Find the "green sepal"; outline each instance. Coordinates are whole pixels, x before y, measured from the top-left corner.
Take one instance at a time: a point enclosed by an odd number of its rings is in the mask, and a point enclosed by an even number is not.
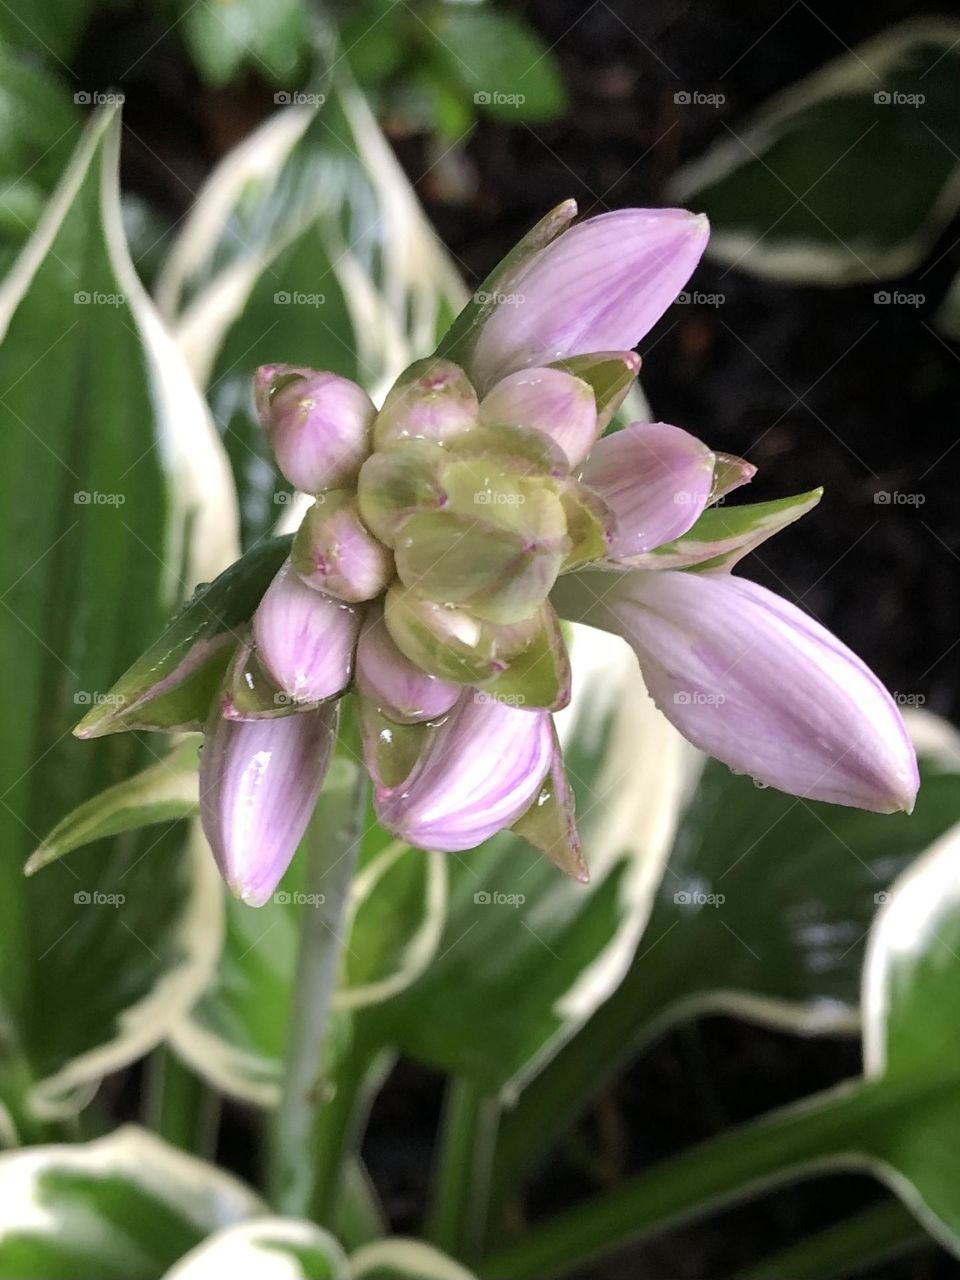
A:
[[[557,478],[567,476],[570,471],[570,463],[561,447],[547,435],[532,428],[506,423],[481,423],[444,444],[444,448],[459,459],[485,461],[494,466],[521,474]]]
[[[512,655],[505,671],[479,684],[491,696],[518,706],[559,711],[568,704],[571,696],[572,676],[568,653],[559,620],[551,605],[545,604],[536,616],[512,630],[523,636],[523,644]]]
[[[550,366],[570,373],[588,384],[594,393],[597,411],[597,436],[602,433],[622,404],[635,382],[640,368],[640,357],[633,352],[606,352],[580,355],[556,361]]]
[[[701,572],[730,570],[747,554],[815,507],[824,492],[819,488],[803,494],[768,502],[731,507],[720,506],[706,509],[689,531],[675,541],[626,562],[633,567],[656,569],[688,569]]]
[[[493,270],[457,317],[438,346],[436,354],[466,366],[478,339],[481,327],[497,307],[499,297],[511,294],[511,283],[517,279],[531,258],[552,242],[567,228],[578,212],[576,202],[569,198],[557,206],[535,225]]]
[[[87,739],[127,730],[174,731],[203,728],[237,642],[243,637],[241,629],[250,619],[269,584],[289,552],[291,538],[277,538],[253,548],[209,584],[199,587],[155,643],[143,654],[82,719],[73,731],[77,737]]]
[[[440,603],[464,606],[483,620],[496,623],[519,623],[543,604],[558,575],[563,559],[564,533],[550,541],[538,540],[535,530],[526,535],[484,519],[444,511],[413,515],[400,526],[396,550],[396,569],[402,582],[423,597]]]
[[[559,495],[565,513],[567,533],[570,546],[563,563],[563,570],[569,570],[604,559],[608,555],[615,529],[615,517],[600,497],[588,488],[576,481],[571,480],[564,485]]]
[[[24,867],[24,873],[29,876],[72,851],[101,839],[154,824],[193,816],[198,809],[199,738],[191,736],[168,755],[139,773],[106,789],[77,807],[55,826],[30,856]]]
[[[283,691],[274,683],[257,658],[251,634],[248,629],[236,647],[221,689],[222,713],[226,719],[242,721],[280,718],[312,709],[316,704],[298,702]]]
[[[534,801],[511,829],[544,855],[570,878],[584,884],[589,883],[589,873],[583,857],[582,846],[575,820],[573,795],[568,783],[562,757],[561,746],[554,726],[554,754],[551,766]]]
[[[364,758],[368,769],[377,784],[389,788],[396,788],[408,777],[436,728],[432,723],[401,724],[388,717],[372,699],[359,695],[360,722]]]
[[[397,527],[404,519],[418,511],[438,509],[447,499],[439,478],[441,469],[449,460],[449,455],[438,445],[425,441],[417,441],[374,453],[364,463],[359,474],[357,500],[361,519],[378,539],[388,547],[394,547]]]
[[[751,481],[756,473],[757,468],[746,460],[738,456],[715,451],[714,456],[714,470],[711,490],[708,501],[708,505],[716,502],[727,494]]]

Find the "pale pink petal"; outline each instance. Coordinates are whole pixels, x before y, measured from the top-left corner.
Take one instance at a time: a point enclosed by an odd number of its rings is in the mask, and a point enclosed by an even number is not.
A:
[[[253,616],[253,631],[257,654],[267,673],[284,693],[298,701],[313,703],[333,696],[345,689],[351,677],[354,651],[362,617],[362,609],[327,595],[304,584],[286,561],[272,582]]]
[[[416,847],[449,852],[471,849],[517,820],[535,799],[553,758],[553,738],[550,713],[509,706],[482,692],[469,689],[429,741],[428,746],[402,785],[394,789],[376,788],[375,801],[378,817],[385,827]]]
[[[616,517],[617,528],[610,554],[617,559],[640,555],[679,537],[695,523],[710,500],[715,456],[702,442],[679,428],[663,423],[634,424],[597,442],[582,471],[582,482],[600,496]]]
[[[307,827],[323,782],[335,742],[338,704],[332,703],[317,710],[285,718],[253,721],[228,721],[214,714],[208,726],[201,755],[199,780],[201,824],[221,873],[233,893],[254,907],[265,904],[287,868]]]
[[[566,614],[621,635],[635,648],[648,689],[660,709],[694,745],[760,782],[799,796],[880,812],[911,811],[919,783],[915,753],[897,706],[873,674],[849,649],[800,609],[754,583],[730,575],[637,571],[614,577],[608,574],[585,575],[580,607],[573,607],[572,584],[567,585]]]
[[[630,349],[647,333],[681,292],[703,253],[710,231],[705,217],[676,209],[626,209],[603,214],[571,227],[533,256],[510,283],[510,294],[494,309],[480,332],[468,371],[482,391],[490,389],[496,382],[517,369],[546,364],[565,357],[597,351]]]
[[[462,687],[428,674],[405,657],[391,638],[383,621],[382,610],[377,606],[364,622],[357,648],[356,661],[356,678],[360,690],[389,717],[400,722],[414,722],[435,719],[447,713],[459,699],[463,691]]]
[[[588,383],[562,370],[551,368],[535,368],[518,371],[500,381],[480,403],[480,421],[488,426],[502,424],[533,429],[551,437],[563,450],[572,466],[581,461],[591,449],[598,435],[598,422],[595,396]]]

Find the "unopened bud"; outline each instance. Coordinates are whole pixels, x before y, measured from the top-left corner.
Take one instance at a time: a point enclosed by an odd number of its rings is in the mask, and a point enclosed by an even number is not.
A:
[[[352,485],[371,449],[371,429],[376,410],[366,392],[352,381],[334,374],[281,365],[261,367],[255,378],[255,401],[279,469],[296,489],[311,494]]]
[[[429,359],[412,365],[388,394],[376,421],[374,430],[376,447],[380,449],[415,439],[439,442],[455,436],[475,425],[479,410],[478,398],[468,378],[460,367],[448,361]]]
[[[384,591],[393,575],[393,558],[388,549],[370,533],[360,518],[355,500],[349,492],[339,490],[325,493],[307,513],[294,539],[291,551],[291,563],[299,578],[308,585],[345,601],[355,603],[372,599]]]

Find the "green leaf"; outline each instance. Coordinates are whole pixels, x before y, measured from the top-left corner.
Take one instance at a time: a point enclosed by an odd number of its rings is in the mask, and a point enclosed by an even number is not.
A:
[[[3,186],[0,201],[0,270],[6,271],[16,250],[27,238],[39,219],[46,201],[80,136],[80,112],[69,100],[62,84],[9,47],[0,43],[0,113],[4,126],[0,149],[0,182]],[[12,10],[0,8],[0,34],[9,25],[19,25],[23,34],[28,34],[28,28],[14,20]]]
[[[142,1129],[127,1125],[109,1136],[87,1144],[39,1146],[0,1156],[0,1276],[5,1280],[63,1280],[154,1280],[211,1232],[263,1212],[262,1202],[236,1179],[172,1147]]]
[[[179,24],[189,50],[203,78],[211,85],[222,86],[237,74],[241,68],[247,68],[278,85],[297,84],[308,43],[308,22],[303,0],[215,0],[181,0]]]
[[[25,874],[31,875],[70,852],[100,839],[159,823],[194,816],[198,810],[198,742],[192,739],[140,773],[113,786],[83,803],[53,828],[29,858],[24,868]]]
[[[449,1073],[469,1077],[482,1089],[513,1099],[617,987],[643,929],[675,825],[694,753],[662,718],[647,697],[631,653],[604,633],[573,627],[574,696],[571,707],[558,718],[590,876],[589,886],[571,881],[517,836],[505,833],[465,856],[448,855],[449,906],[437,958],[405,995],[367,1011],[359,1021],[366,1034]]]
[[[463,290],[366,104],[344,77],[341,65],[335,85],[323,85],[325,101],[318,110],[296,107],[280,112],[223,162],[201,193],[158,283],[158,295],[199,382],[208,388],[216,418],[221,425],[241,495],[245,534],[252,540],[271,528],[290,497],[276,475],[263,434],[254,417],[250,386],[256,366],[279,359],[334,371],[380,393],[413,359],[430,351],[463,302]]]
[[[639,949],[617,991],[547,1069],[535,1087],[502,1122],[498,1175],[505,1186],[536,1164],[559,1127],[571,1120],[618,1068],[673,1023],[709,1012],[721,1012],[808,1034],[856,1030],[861,963],[870,923],[894,876],[960,819],[960,757],[955,736],[933,717],[914,714],[912,725],[922,756],[922,785],[914,815],[877,815],[801,800],[753,784],[710,761],[682,822]]]
[[[152,752],[131,737],[106,746],[76,743],[69,734],[81,707],[90,705],[163,625],[187,581],[225,563],[233,552],[233,512],[224,463],[205,407],[136,278],[124,244],[117,191],[119,120],[110,112],[94,116],[39,226],[0,290],[0,382],[5,388],[0,436],[0,503],[4,551],[0,572],[0,659],[16,677],[0,718],[4,747],[0,761],[0,842],[6,854],[0,873],[0,1005],[10,1033],[0,1077],[0,1096],[27,1131],[34,1113],[78,1106],[93,1082],[143,1053],[198,994],[214,961],[219,931],[218,891],[206,863],[178,825],[153,836],[101,842],[35,880],[23,880],[22,864],[53,820],[148,764]]]
[[[567,104],[563,81],[551,51],[527,23],[515,15],[491,8],[449,3],[434,6],[428,15],[429,39],[423,31],[425,48],[460,85],[481,111],[508,123],[527,121],[542,123],[555,119],[563,113]]]
[[[688,532],[673,542],[662,545],[654,551],[631,559],[628,563],[634,567],[658,569],[682,569],[695,568],[701,571],[731,570],[740,560],[767,540],[803,516],[819,503],[823,490],[819,488],[800,495],[766,502],[736,506],[715,506],[705,510]]]
[[[226,904],[227,933],[214,981],[186,1019],[175,1029],[172,1039],[177,1052],[217,1088],[260,1106],[276,1104],[282,1075],[289,1008],[303,913],[316,905],[304,892],[305,859],[300,852],[293,860],[271,901],[255,911],[230,898]],[[380,832],[371,813],[363,850],[363,864],[355,881],[348,909],[349,932],[335,1007],[342,1011],[359,1009],[397,994],[424,973],[439,943],[446,900],[446,869],[443,856],[410,849]],[[323,792],[351,793],[356,762],[341,754],[332,764]]]
[[[420,1241],[392,1238],[368,1244],[350,1255],[349,1280],[475,1280],[474,1273],[431,1246]]]
[[[223,1277],[261,1277],[265,1280],[349,1280],[350,1274],[346,1257],[337,1241],[327,1232],[309,1222],[277,1217],[262,1217],[254,1221],[224,1227],[206,1240],[163,1276],[163,1280],[219,1280]]]
[[[19,50],[28,50],[39,58],[51,58],[63,67],[72,57],[93,8],[93,0],[35,0],[25,14],[12,5],[0,6],[0,38],[12,48]]]
[[[751,122],[731,128],[704,156],[680,171],[672,182],[671,197],[706,211],[714,227],[709,252],[719,260],[775,279],[845,285],[901,275],[919,264],[955,213],[958,206],[957,157],[960,152],[960,23],[939,19],[922,19],[902,24],[853,49],[765,104]]]
[[[172,731],[204,728],[212,701],[221,683],[235,648],[245,637],[244,629],[269,584],[289,553],[291,537],[269,539],[255,546],[210,583],[201,585],[160,635],[104,695],[100,695],[74,731],[78,738],[93,738],[134,729]]]

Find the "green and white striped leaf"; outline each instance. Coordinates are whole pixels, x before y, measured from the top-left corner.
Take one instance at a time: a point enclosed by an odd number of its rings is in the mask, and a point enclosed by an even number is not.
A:
[[[303,913],[322,905],[304,891],[306,849],[302,846],[269,903],[255,910],[229,897],[226,904],[227,938],[212,984],[187,1017],[173,1031],[172,1042],[179,1055],[219,1089],[253,1104],[272,1107],[279,1098],[288,1020]],[[447,893],[446,864],[443,855],[412,849],[391,839],[377,827],[371,811],[361,856],[362,862],[347,907],[347,932],[335,1009],[343,1015],[376,1004],[402,992],[427,969],[441,940]],[[342,753],[334,760],[324,786],[323,798],[330,803],[352,794],[357,763]]]
[[[172,1147],[141,1128],[126,1126],[106,1137],[86,1144],[38,1146],[0,1155],[0,1276],[5,1280],[134,1280],[155,1280],[212,1232],[266,1211],[259,1198],[231,1176]]]
[[[4,126],[0,147],[0,270],[7,271],[17,248],[26,241],[39,220],[45,203],[80,136],[80,112],[70,100],[64,85],[2,42],[0,46],[0,113]],[[18,23],[9,10],[6,24],[0,16],[0,41],[6,25]]]
[[[31,875],[70,852],[101,839],[149,826],[195,816],[198,811],[198,794],[199,742],[192,737],[172,752],[141,772],[86,801],[54,827],[30,857],[24,867],[25,874]]]
[[[855,1032],[859,1026],[859,991],[866,940],[878,908],[887,900],[891,881],[960,820],[960,739],[952,728],[929,714],[913,712],[909,721],[921,756],[922,784],[914,815],[885,816],[805,801],[755,786],[712,761],[705,766],[700,786],[683,819],[640,946],[620,986],[503,1122],[499,1157],[501,1172],[508,1181],[533,1166],[556,1130],[571,1121],[612,1075],[670,1025],[711,1012],[738,1016],[801,1034]]]
[[[0,658],[14,679],[0,719],[4,748],[0,762],[0,849],[0,1001],[9,1047],[0,1070],[0,1096],[25,1137],[34,1111],[77,1107],[102,1074],[118,1068],[157,1042],[206,984],[215,959],[219,929],[218,890],[182,825],[142,839],[128,835],[100,843],[26,882],[22,864],[45,830],[89,798],[156,759],[130,736],[105,746],[75,742],[69,733],[77,717],[160,630],[187,583],[217,571],[235,552],[235,508],[222,450],[184,363],[139,285],[124,244],[117,191],[118,117],[109,111],[93,117],[37,229],[0,290],[0,501],[4,549],[0,570]]]
[[[957,211],[960,197],[960,25],[954,20],[927,18],[906,22],[848,51],[800,83],[771,99],[750,121],[732,126],[702,157],[681,169],[672,181],[671,198],[707,212],[714,230],[708,252],[721,262],[773,278],[795,282],[841,285],[899,276],[919,264]]]
[[[584,627],[573,627],[574,699],[558,720],[592,882],[587,886],[571,881],[517,837],[506,832],[473,852],[448,856],[449,905],[437,958],[405,995],[367,1012],[366,1032],[446,1072],[472,1077],[482,1088],[512,1100],[620,984],[646,924],[683,803],[699,759],[654,708],[645,691],[633,655],[616,639]]]
[[[413,359],[429,352],[461,306],[463,290],[364,100],[346,79],[340,67],[335,84],[324,84],[324,103],[316,109],[296,107],[281,111],[225,160],[202,191],[158,283],[158,298],[200,383],[206,387],[232,461],[241,496],[246,536],[255,537],[272,527],[289,496],[278,484],[253,409],[250,388],[253,371],[261,363],[283,361],[325,368],[361,382],[373,394],[380,394]]]
[[[428,1244],[415,1240],[392,1238],[365,1245],[350,1256],[349,1280],[475,1280],[474,1273]]]
[[[163,1280],[221,1280],[224,1276],[236,1280],[351,1280],[347,1260],[339,1244],[329,1233],[309,1222],[275,1217],[260,1217],[253,1221],[224,1227],[193,1250],[163,1276]]]

